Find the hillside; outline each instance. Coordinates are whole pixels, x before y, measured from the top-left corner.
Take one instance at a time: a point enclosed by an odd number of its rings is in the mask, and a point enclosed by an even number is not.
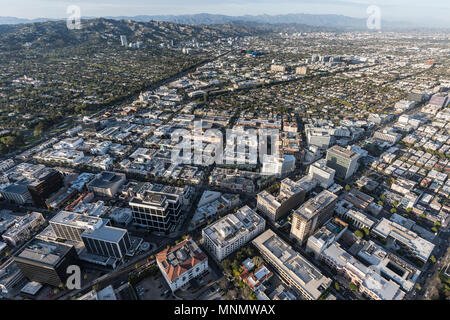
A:
[[[139,22],[128,20],[114,20],[99,18],[90,20],[82,20],[82,29],[78,30],[71,30],[67,28],[66,21],[54,21],[34,23],[31,24],[7,25],[0,26],[0,49],[9,50],[22,49],[25,43],[30,43],[35,47],[62,47],[75,45],[87,42],[97,43],[108,41],[118,42],[120,35],[126,35],[129,41],[142,41],[146,44],[157,43],[170,40],[185,40],[196,39],[200,41],[213,41],[219,38],[252,35],[263,32],[257,28],[234,24],[216,25],[185,25],[168,22],[159,22],[155,21],[143,22]]]

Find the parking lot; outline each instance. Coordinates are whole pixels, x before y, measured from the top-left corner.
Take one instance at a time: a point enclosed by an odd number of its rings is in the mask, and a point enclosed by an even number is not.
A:
[[[175,299],[169,287],[160,273],[159,272],[156,276],[152,276],[148,277],[141,281],[135,286],[136,292],[140,300],[173,300]]]

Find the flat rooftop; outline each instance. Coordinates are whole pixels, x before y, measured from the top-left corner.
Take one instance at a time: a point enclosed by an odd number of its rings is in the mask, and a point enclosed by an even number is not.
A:
[[[319,298],[324,290],[331,284],[332,280],[326,277],[311,263],[299,253],[294,250],[271,230],[266,230],[265,232],[253,240],[253,244],[261,251],[271,258],[270,262],[275,264],[281,269],[294,281],[307,292],[312,297],[315,299]]]
[[[53,266],[57,265],[62,258],[66,255],[73,246],[59,242],[55,242],[45,241],[39,239],[35,239],[26,245],[26,246],[16,257],[22,259],[41,263],[46,265]]]
[[[246,233],[250,232],[257,228],[260,224],[265,223],[265,220],[254,211],[247,206],[244,206],[235,213],[226,216],[207,227],[203,231],[216,245],[226,247],[228,244],[241,237]]]
[[[309,220],[322,210],[328,206],[339,197],[327,190],[324,190],[319,194],[315,197],[310,199],[294,212],[296,214],[302,217],[306,220]]]
[[[91,229],[98,229],[106,223],[106,220],[98,217],[83,215],[73,212],[65,211],[61,211],[50,220],[51,224],[52,223],[62,224],[78,228]]]
[[[88,230],[84,232],[83,232],[82,236],[84,236],[109,242],[113,242],[116,243],[120,241],[127,232],[127,231],[128,230],[119,228],[108,226],[104,226],[101,228],[92,230]]]

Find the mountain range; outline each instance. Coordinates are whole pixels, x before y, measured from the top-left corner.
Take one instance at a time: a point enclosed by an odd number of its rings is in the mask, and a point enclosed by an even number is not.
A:
[[[275,25],[288,24],[297,24],[315,27],[320,27],[346,29],[367,29],[366,23],[366,19],[349,17],[348,16],[328,14],[327,15],[315,14],[304,14],[266,15],[253,15],[233,16],[214,14],[200,13],[202,14],[182,15],[149,15],[129,16],[103,17],[114,20],[132,20],[138,22],[161,21],[181,24],[200,25],[212,25],[236,23],[254,23]],[[0,25],[4,24],[12,25],[26,23],[31,23],[57,20],[59,19],[47,19],[43,18],[35,19],[26,19],[11,17],[0,17]],[[402,22],[384,21],[383,19],[382,24],[384,28],[413,28],[411,24]],[[90,19],[95,17],[83,17],[83,19]]]

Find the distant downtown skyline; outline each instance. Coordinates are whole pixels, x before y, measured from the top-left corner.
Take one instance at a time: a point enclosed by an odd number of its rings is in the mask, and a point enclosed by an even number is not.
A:
[[[450,12],[450,0],[432,0],[428,1],[420,0],[225,0],[124,0],[74,0],[70,1],[60,0],[0,0],[0,16],[6,16],[31,19],[38,18],[66,18],[66,8],[71,5],[78,5],[81,9],[82,16],[93,16],[97,17],[108,16],[162,15],[175,15],[205,13],[230,15],[235,16],[248,14],[252,15],[267,14],[272,15],[294,13],[319,14],[338,14],[353,17],[363,18],[367,16],[366,10],[369,5],[378,5],[382,11],[382,19],[397,21],[414,22],[418,25],[448,26],[448,12]]]

